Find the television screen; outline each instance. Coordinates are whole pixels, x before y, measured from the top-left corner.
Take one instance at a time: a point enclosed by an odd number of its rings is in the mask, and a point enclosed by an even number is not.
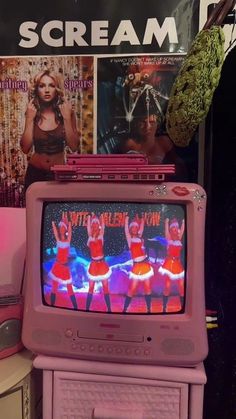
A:
[[[137,314],[181,313],[184,309],[184,305],[186,281],[186,248],[185,205],[179,204],[128,202],[71,202],[45,202],[43,206],[41,252],[41,277],[43,301],[45,305],[54,306],[69,309],[97,312]]]

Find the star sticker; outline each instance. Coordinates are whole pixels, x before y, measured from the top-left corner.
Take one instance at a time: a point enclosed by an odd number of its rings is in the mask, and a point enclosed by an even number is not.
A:
[[[158,186],[154,189],[156,189],[156,194],[159,195],[166,195],[167,193],[167,186],[165,185],[162,185]]]

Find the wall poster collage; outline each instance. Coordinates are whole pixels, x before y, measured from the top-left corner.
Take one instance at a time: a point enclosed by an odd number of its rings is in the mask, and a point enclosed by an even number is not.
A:
[[[117,9],[115,0],[108,3],[104,0],[89,2],[82,0],[63,1],[58,9],[55,2],[48,4],[43,0],[37,7],[26,0],[12,10],[12,5],[4,0],[0,38],[0,206],[25,207],[25,191],[32,182],[51,179],[53,174],[50,168],[55,164],[64,164],[68,153],[74,152],[84,154],[96,153],[100,154],[138,152],[146,154],[150,163],[176,163],[178,180],[196,181],[198,151],[197,138],[184,151],[175,148],[165,132],[165,114],[172,85],[187,51],[198,29],[198,11],[199,5],[197,0],[169,0],[165,2],[149,0],[137,10],[135,0],[129,1],[129,5],[123,0],[119,2],[120,10]]]

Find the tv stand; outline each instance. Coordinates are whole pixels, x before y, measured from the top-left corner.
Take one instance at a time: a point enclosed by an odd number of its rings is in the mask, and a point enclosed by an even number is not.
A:
[[[59,358],[39,355],[34,359],[34,366],[43,370],[43,419],[124,419],[178,419],[202,419],[204,385],[206,381],[205,371],[202,363],[193,368],[188,368],[157,366],[135,365]]]

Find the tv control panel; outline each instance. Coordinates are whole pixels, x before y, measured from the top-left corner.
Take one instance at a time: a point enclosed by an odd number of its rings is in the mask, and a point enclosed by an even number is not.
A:
[[[139,336],[133,337],[133,339],[129,341],[124,341],[125,337],[120,336],[118,335],[114,337],[114,341],[106,339],[101,336],[96,339],[80,337],[78,332],[74,333],[72,329],[66,329],[64,333],[64,337],[66,338],[68,350],[73,354],[77,356],[88,356],[96,353],[98,356],[106,358],[108,356],[110,358],[114,357],[114,359],[118,357],[122,359],[122,356],[124,359],[141,358],[147,358],[151,356],[151,348],[147,347],[149,346],[143,342],[143,337]]]

